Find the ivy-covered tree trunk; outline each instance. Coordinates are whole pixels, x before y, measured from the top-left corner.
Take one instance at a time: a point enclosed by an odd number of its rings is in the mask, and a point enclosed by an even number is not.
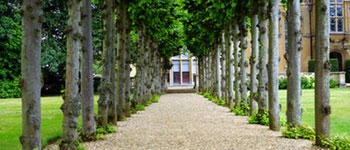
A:
[[[316,47],[316,51],[315,80],[315,116],[316,138],[316,146],[322,146],[321,139],[322,137],[326,137],[326,138],[330,136],[330,119],[331,109],[330,102],[329,77],[331,64],[329,58],[329,31],[330,33],[329,24],[329,0],[316,0],[316,43],[315,42]]]
[[[269,53],[268,60],[269,58],[268,69],[268,81],[269,79],[268,86],[269,108],[269,128],[274,131],[279,131],[280,129],[280,109],[278,96],[279,84],[278,76],[279,74],[279,0],[269,0],[270,9],[269,30]]]
[[[116,114],[116,99],[112,97],[113,93],[116,89],[112,89],[112,84],[116,85],[116,79],[112,80],[112,76],[115,76],[115,48],[115,38],[114,7],[115,5],[113,0],[105,0],[103,6],[103,12],[104,32],[103,47],[102,62],[103,66],[102,67],[102,75],[100,91],[100,96],[98,102],[98,124],[103,127],[107,126],[108,120],[108,113],[109,109],[114,110],[110,115],[110,123],[116,125],[117,121]],[[112,66],[114,63],[114,69]],[[109,108],[109,105],[113,106]]]
[[[67,58],[66,62],[65,93],[63,98],[64,102],[61,108],[63,115],[63,126],[62,141],[60,145],[60,149],[67,150],[72,149],[76,149],[77,147],[76,143],[78,139],[78,134],[77,130],[78,124],[78,118],[80,114],[81,106],[81,97],[79,93],[79,88],[78,84],[79,80],[79,53],[81,49],[82,30],[80,25],[81,19],[81,10],[82,2],[75,0],[68,0],[68,25],[66,29],[67,39]]]
[[[129,2],[126,0],[121,0],[117,5],[118,12],[117,15],[117,22],[118,44],[118,95],[117,112],[118,120],[124,120],[126,116],[125,115],[127,110],[125,109],[126,99],[125,91],[126,91],[127,74],[125,69],[127,66],[127,56],[129,52],[130,44],[130,30],[131,32],[130,16],[128,10],[129,6]]]
[[[240,19],[240,23],[239,29],[240,27],[240,45],[241,55],[240,66],[241,88],[241,103],[245,105],[248,105],[247,96],[247,77],[246,68],[248,67],[248,63],[246,60],[246,51],[248,46],[247,45],[247,21],[245,16],[243,14]]]
[[[21,6],[20,13],[22,16],[22,36],[21,59],[21,73],[22,77],[19,84],[22,92],[22,134],[19,139],[22,145],[22,149],[25,150],[37,149],[40,150],[42,145],[41,140],[41,101],[40,103],[41,89],[42,85],[40,76],[41,70],[41,49],[42,27],[43,18],[42,13],[42,9],[43,1],[31,0],[21,1]]]
[[[221,50],[220,45],[219,43],[217,46],[217,52],[215,56],[216,56],[216,76],[217,80],[216,78],[217,84],[217,93],[219,98],[223,97],[222,96],[222,90],[221,83],[222,85],[221,79],[222,81],[221,76],[221,72],[220,67],[221,69],[220,56],[221,51],[220,53]]]
[[[233,33],[234,51],[234,68],[235,68],[234,72],[235,78],[234,82],[235,96],[235,106],[233,107],[237,108],[240,107],[241,96],[240,89],[240,69],[239,64],[240,60],[239,47],[239,36],[238,38],[239,32],[239,28],[237,22],[235,22],[233,26]]]
[[[259,43],[259,37],[258,22],[257,5],[257,1],[255,0],[251,0],[251,47],[250,67],[250,111],[250,115],[257,113],[257,96],[256,98],[257,90],[257,72],[258,74],[257,65],[258,61]]]
[[[285,58],[287,61],[288,68],[287,69],[288,82],[287,89],[287,109],[286,114],[287,118],[287,122],[289,125],[300,126],[301,124],[301,118],[302,114],[301,109],[301,79],[300,81],[301,75],[301,39],[301,23],[300,0],[289,0],[288,3],[287,19],[288,25],[288,44],[287,53],[285,54]]]
[[[93,76],[93,54],[92,43],[91,20],[91,0],[83,1],[81,10],[82,12],[82,32],[84,37],[82,41],[82,60],[81,84],[82,106],[82,139],[85,141],[90,141],[95,139],[96,129],[96,124],[94,116],[94,99]]]
[[[234,62],[233,64],[234,59],[233,56],[234,46],[232,34],[232,29],[230,24],[227,31],[225,31],[226,33],[225,40],[226,40],[228,44],[227,43],[228,50],[226,51],[227,65],[226,64],[227,70],[227,84],[228,98],[227,102],[228,102],[227,106],[230,107],[233,105],[234,89]]]
[[[266,0],[258,0],[258,4],[259,28],[259,45],[260,45],[259,49],[258,66],[259,70],[258,79],[258,112],[259,114],[263,114],[266,109],[267,111],[267,84],[268,80],[267,73],[267,67],[268,38],[268,33],[267,35],[268,29],[268,22],[267,9],[268,1]]]

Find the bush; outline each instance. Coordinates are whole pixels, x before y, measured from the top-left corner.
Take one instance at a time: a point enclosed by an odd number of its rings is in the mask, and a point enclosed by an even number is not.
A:
[[[287,138],[300,139],[305,139],[314,140],[315,138],[315,133],[314,129],[308,126],[303,125],[303,126],[296,127],[292,125],[287,125],[287,128],[281,131],[283,136]]]
[[[336,59],[330,59],[331,68],[331,72],[335,72],[339,71],[338,60]],[[315,72],[315,59],[310,59],[308,63],[308,71],[311,72]]]
[[[346,78],[346,83],[350,83],[350,59],[347,59],[345,63]]]
[[[21,90],[18,86],[19,80],[19,78],[14,79],[16,80],[8,81],[1,81],[0,88],[0,98],[17,98],[21,97]]]
[[[269,117],[268,110],[265,110],[263,114],[258,114],[260,113],[254,114],[249,118],[248,122],[251,124],[259,124],[268,126],[269,124]]]
[[[288,79],[289,78],[279,78],[279,89],[287,89]]]
[[[350,138],[345,137],[341,137],[337,136],[336,137],[328,138],[321,138],[321,142],[323,146],[332,150],[350,150]]]
[[[338,64],[338,59],[330,59],[331,67],[331,72],[338,72],[339,70],[339,64],[338,66],[339,62]]]
[[[301,88],[304,89],[312,89],[313,87],[313,81],[315,80],[311,80],[307,77],[303,76],[301,76]]]
[[[308,71],[310,72],[314,72],[315,70],[315,59],[310,59],[308,62]]]
[[[338,88],[339,86],[339,85],[338,81],[333,78],[330,78],[329,85],[330,83],[330,88]]]

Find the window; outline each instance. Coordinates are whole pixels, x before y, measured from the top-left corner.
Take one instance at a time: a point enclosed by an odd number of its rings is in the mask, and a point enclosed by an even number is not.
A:
[[[344,32],[343,27],[343,0],[330,0],[330,14],[329,12],[330,18],[330,32],[335,33],[340,33]]]

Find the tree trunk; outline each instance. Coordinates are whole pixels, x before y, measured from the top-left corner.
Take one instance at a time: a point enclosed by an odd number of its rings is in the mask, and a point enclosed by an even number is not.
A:
[[[226,56],[225,58],[226,54],[226,48],[225,37],[225,33],[226,32],[222,31],[221,38],[221,56],[220,54],[221,60],[220,58],[221,62],[221,82],[222,92],[222,96],[221,98],[226,100],[226,94],[227,96],[226,89]]]
[[[225,38],[226,56],[226,91],[227,95],[226,99],[226,103],[228,107],[231,107],[233,103],[233,62],[232,64],[233,58],[233,43],[231,37],[230,25],[228,25],[225,29]]]
[[[315,116],[316,138],[316,145],[321,147],[321,137],[326,137],[326,138],[330,136],[330,120],[331,108],[330,103],[329,76],[330,72],[329,49],[329,6],[329,0],[316,0],[316,44],[315,42],[316,48],[316,54],[315,77]]]
[[[251,7],[252,11],[251,22],[251,46],[250,69],[250,94],[250,115],[257,113],[257,99],[256,95],[257,91],[257,72],[258,74],[257,65],[258,60],[259,42],[259,31],[257,27],[258,27],[258,17],[256,7],[257,9],[257,4],[256,0],[251,0]]]
[[[82,41],[82,61],[81,84],[82,106],[82,139],[85,141],[90,141],[95,139],[96,129],[96,124],[94,116],[94,99],[93,76],[93,53],[92,44],[91,21],[91,0],[83,1],[81,10],[82,12],[82,31],[84,38]]]
[[[116,62],[111,60],[113,60],[113,56],[115,56],[115,33],[114,26],[115,28],[114,17],[114,1],[112,0],[105,0],[103,6],[104,35],[103,44],[102,64],[103,64],[102,72],[101,87],[99,91],[100,91],[100,98],[98,101],[98,124],[103,127],[107,126],[108,120],[108,109],[114,109],[115,111],[116,106],[116,99],[111,99],[112,95],[112,91],[115,91],[115,89],[112,89],[112,84],[114,81],[114,85],[116,81],[111,78],[113,73],[115,73],[115,68],[113,70],[112,65],[113,63],[115,67],[115,63]],[[111,113],[111,118],[115,118],[116,116],[116,110],[115,112],[114,110],[112,115]],[[112,121],[117,119],[111,119],[111,123],[115,124],[116,122]],[[111,106],[112,104],[114,105],[110,108],[108,106],[110,102]]]
[[[125,93],[126,89],[127,75],[125,68],[127,67],[127,56],[129,51],[130,45],[130,32],[131,28],[130,21],[130,16],[128,10],[129,6],[129,2],[126,0],[122,0],[118,3],[117,7],[118,11],[117,16],[117,22],[118,44],[118,91],[117,112],[118,120],[120,121],[125,119],[126,115],[125,111],[126,97]]]
[[[280,129],[280,109],[278,96],[279,84],[279,80],[278,76],[279,74],[279,43],[279,0],[269,0],[270,10],[271,10],[269,14],[270,15],[269,24],[269,53],[268,60],[269,58],[268,69],[268,81],[269,79],[268,86],[269,108],[269,128],[274,131],[279,131]]]
[[[78,139],[78,134],[77,130],[78,124],[78,118],[80,114],[81,104],[81,97],[80,97],[78,84],[79,80],[79,53],[81,49],[82,30],[80,25],[81,19],[81,5],[82,5],[81,1],[71,0],[68,3],[68,26],[66,30],[67,38],[67,52],[65,86],[64,102],[61,108],[63,115],[63,128],[62,141],[60,145],[60,149],[77,149],[75,143]]]
[[[268,42],[268,36],[267,32],[268,28],[267,7],[268,1],[266,0],[259,0],[258,2],[259,28],[259,43],[260,41],[258,65],[259,70],[258,79],[258,112],[259,114],[263,114],[266,109],[267,111],[267,84],[268,80],[267,73],[267,67],[266,69],[267,62]]]
[[[20,12],[22,16],[22,29],[21,66],[21,73],[22,77],[19,84],[22,92],[22,134],[19,139],[22,145],[22,149],[26,150],[36,149],[41,150],[41,104],[40,100],[42,83],[40,78],[41,66],[40,62],[41,60],[41,53],[42,23],[43,19],[42,12],[42,1],[32,0],[21,1],[21,8]]]
[[[301,99],[301,79],[300,81],[301,75],[301,39],[301,23],[300,0],[289,0],[288,3],[287,19],[288,23],[288,44],[287,53],[285,54],[285,58],[287,61],[288,68],[287,71],[288,80],[287,89],[287,109],[286,113],[287,119],[287,123],[294,126],[301,126],[301,103],[300,105]]]
[[[126,64],[125,73],[125,80],[126,78],[125,85],[125,104],[124,108],[125,116],[127,117],[131,117],[130,106],[131,103],[130,98],[130,87],[131,89],[130,81],[131,83],[130,78],[130,74],[131,70],[130,65],[130,56],[126,56],[129,57]]]
[[[248,66],[248,62],[246,61],[247,39],[247,23],[246,18],[243,14],[240,19],[240,24],[239,29],[240,27],[240,44],[241,54],[240,69],[241,87],[241,103],[245,105],[248,105],[247,96],[247,76],[246,69]]]
[[[233,28],[233,33],[234,51],[234,74],[235,78],[234,82],[235,96],[235,106],[233,107],[237,108],[240,107],[241,96],[240,89],[240,75],[239,58],[239,39],[238,35],[239,33],[239,29],[237,23],[234,23]]]
[[[218,44],[217,47],[216,62],[216,72],[217,90],[218,98],[221,98],[222,96],[222,90],[221,83],[222,85],[221,79],[222,81],[221,76],[221,72],[220,67],[221,69],[220,58],[220,52],[221,54],[220,44]]]

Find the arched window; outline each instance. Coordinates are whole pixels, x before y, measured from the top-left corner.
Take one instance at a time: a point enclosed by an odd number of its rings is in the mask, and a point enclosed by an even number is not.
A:
[[[330,32],[333,33],[342,33],[344,32],[343,21],[343,0],[330,0],[330,13],[329,11],[330,19]]]

